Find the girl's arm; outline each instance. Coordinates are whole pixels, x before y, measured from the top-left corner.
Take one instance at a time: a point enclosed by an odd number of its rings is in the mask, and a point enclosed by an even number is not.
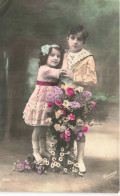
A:
[[[61,73],[61,69],[57,69],[48,67],[44,72],[45,77],[48,78],[54,78],[59,79],[59,77]]]

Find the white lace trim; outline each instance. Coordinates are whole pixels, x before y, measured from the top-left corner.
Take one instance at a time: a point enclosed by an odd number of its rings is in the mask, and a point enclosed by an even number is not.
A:
[[[70,49],[68,52],[67,58],[69,69],[74,69],[75,64],[76,64],[85,58],[92,55],[92,53],[88,51],[83,48],[82,50],[76,53],[72,53]]]

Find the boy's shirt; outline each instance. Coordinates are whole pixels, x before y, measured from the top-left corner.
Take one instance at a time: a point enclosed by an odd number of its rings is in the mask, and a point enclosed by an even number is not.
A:
[[[94,58],[93,57],[92,53],[91,53],[83,48],[82,50],[76,53],[71,53],[70,50],[65,53],[64,56],[63,64],[62,68],[68,71],[68,75],[72,73],[73,75],[73,80],[69,78],[64,77],[62,78],[62,82],[66,84],[66,85],[71,87],[86,86],[92,86],[96,85],[97,81],[96,71]]]

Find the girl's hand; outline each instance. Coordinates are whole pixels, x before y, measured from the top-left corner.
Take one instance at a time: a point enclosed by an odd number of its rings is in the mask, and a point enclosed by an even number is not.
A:
[[[67,75],[67,71],[62,69],[61,68],[60,73],[62,76],[66,76]]]
[[[63,71],[63,76],[69,78],[73,80],[74,79],[74,75],[71,71],[67,72],[69,71],[65,71],[64,73]]]
[[[74,78],[74,73],[73,75],[72,71],[68,71],[68,70],[61,69],[61,75],[65,77],[69,78],[73,80]]]

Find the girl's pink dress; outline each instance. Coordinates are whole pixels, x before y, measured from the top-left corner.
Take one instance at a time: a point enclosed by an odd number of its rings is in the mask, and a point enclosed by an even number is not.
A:
[[[48,103],[46,101],[46,94],[49,92],[54,92],[55,90],[55,86],[50,86],[36,85],[35,89],[34,90],[27,103],[23,112],[23,117],[26,124],[34,126],[49,126],[47,122],[47,115],[51,110],[52,109],[48,107]],[[40,67],[38,72],[37,81],[48,82],[52,82],[56,83],[58,82],[59,74],[60,73],[59,69],[55,69],[50,67],[46,65],[44,65]]]

